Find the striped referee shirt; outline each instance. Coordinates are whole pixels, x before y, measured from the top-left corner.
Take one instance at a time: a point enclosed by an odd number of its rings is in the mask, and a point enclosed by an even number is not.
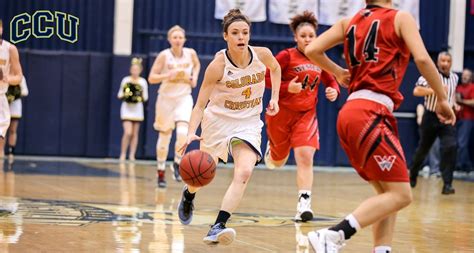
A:
[[[448,95],[447,93],[448,102],[451,106],[452,107],[454,106],[455,98],[455,92],[459,78],[458,75],[453,72],[450,71],[449,76],[447,76],[439,72],[439,75],[441,79],[443,85],[448,87]],[[434,112],[436,108],[437,98],[436,94],[432,94],[424,97],[424,107],[429,111]],[[416,84],[416,86],[431,88],[427,81],[426,80],[423,76],[420,76]]]

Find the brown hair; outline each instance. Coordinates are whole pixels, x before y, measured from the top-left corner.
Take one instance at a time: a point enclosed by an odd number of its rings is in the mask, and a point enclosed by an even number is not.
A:
[[[238,9],[232,9],[224,16],[222,24],[223,26],[223,32],[227,33],[228,27],[234,22],[241,21],[246,22],[249,26],[250,28],[251,24],[251,23],[248,17],[241,13],[242,12]]]
[[[304,11],[302,14],[297,15],[292,18],[289,25],[292,31],[296,34],[298,28],[299,28],[304,25],[309,25],[313,26],[313,27],[316,31],[318,27],[318,22],[313,12],[308,11]]]
[[[3,22],[1,18],[0,20],[0,26],[4,25],[3,24]]]

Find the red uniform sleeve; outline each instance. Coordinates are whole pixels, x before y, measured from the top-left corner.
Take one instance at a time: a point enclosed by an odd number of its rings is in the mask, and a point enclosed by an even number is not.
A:
[[[333,88],[337,90],[338,94],[340,94],[339,84],[337,83],[336,79],[332,75],[327,72],[323,70],[321,73],[321,80],[323,83],[325,87],[329,87]]]
[[[285,72],[290,60],[290,55],[287,49],[280,51],[275,57],[279,64],[280,64],[282,74],[282,76]],[[266,71],[265,80],[266,88],[267,88],[271,89],[272,85],[271,81],[270,72],[268,68]],[[280,90],[285,89],[285,91],[288,87],[289,81],[281,81]]]

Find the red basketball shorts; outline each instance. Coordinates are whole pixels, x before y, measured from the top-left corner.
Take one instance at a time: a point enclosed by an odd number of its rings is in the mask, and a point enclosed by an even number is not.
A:
[[[280,110],[277,115],[273,116],[266,115],[266,131],[270,142],[271,156],[271,160],[278,161],[285,159],[289,154],[291,148],[306,146],[314,147],[315,149],[319,149],[319,137],[318,122],[316,116],[316,109],[304,112],[298,112],[290,110],[284,107],[280,107]]]
[[[354,99],[346,102],[346,103],[338,114],[337,129],[341,144],[349,158],[352,165],[357,171],[361,177],[368,181],[409,182],[405,157],[399,139],[396,119],[391,112],[385,105],[366,99]]]

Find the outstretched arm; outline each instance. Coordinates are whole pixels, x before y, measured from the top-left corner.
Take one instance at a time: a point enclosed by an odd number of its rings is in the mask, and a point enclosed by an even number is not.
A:
[[[314,40],[306,47],[305,52],[306,56],[317,65],[321,67],[324,70],[334,75],[339,83],[344,86],[347,87],[349,83],[349,72],[338,65],[330,59],[329,59],[325,53],[325,51],[339,44],[343,43],[344,39],[344,22],[348,21],[344,19],[339,21],[335,24],[328,30],[319,36]]]

